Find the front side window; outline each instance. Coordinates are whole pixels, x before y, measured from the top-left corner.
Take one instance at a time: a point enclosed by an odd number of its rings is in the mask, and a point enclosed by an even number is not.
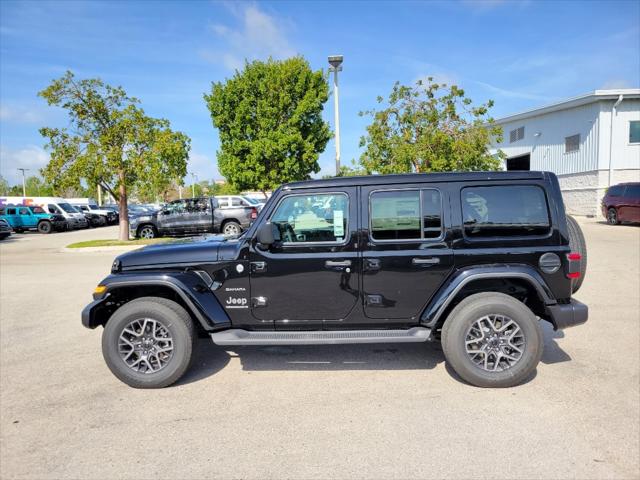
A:
[[[546,235],[550,230],[550,224],[546,198],[543,190],[537,186],[529,185],[513,186],[469,187],[462,189],[461,193],[462,209],[465,235],[474,238],[537,235]]]
[[[627,185],[625,189],[625,197],[629,197],[633,199],[640,199],[640,184],[636,184],[638,185]]]
[[[374,240],[416,240],[436,238],[440,237],[442,228],[441,215],[441,198],[439,190],[429,189],[423,190],[387,191],[373,192],[370,197],[371,235]]]
[[[640,121],[630,121],[629,124],[630,124],[629,129],[629,143],[640,143]]]
[[[348,232],[348,195],[341,193],[328,194],[291,195],[284,198],[277,208],[271,219],[271,223],[277,226],[283,243],[320,242],[343,242]]]
[[[60,209],[54,205],[52,204],[48,204],[47,208],[48,208],[49,213],[54,214],[58,213],[62,213]]]
[[[565,138],[565,153],[573,152],[574,151],[578,151],[580,146],[580,134],[575,135],[571,136]]]

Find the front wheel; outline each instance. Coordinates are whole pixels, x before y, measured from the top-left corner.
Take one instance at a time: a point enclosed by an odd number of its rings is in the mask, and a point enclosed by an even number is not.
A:
[[[539,322],[529,308],[519,301],[505,294],[493,292],[486,292],[469,296],[460,302],[451,312],[442,329],[442,346],[447,361],[459,376],[471,384],[480,387],[511,387],[521,383],[531,376],[540,360],[543,349],[543,337]]]
[[[196,336],[192,321],[188,313],[178,304],[168,299],[157,297],[142,297],[129,302],[117,310],[108,321],[102,334],[102,349],[104,358],[109,368],[116,377],[133,388],[162,388],[172,384],[182,377],[190,365]]]
[[[617,211],[615,208],[609,208],[607,212],[607,223],[611,225],[618,225],[620,222],[618,218]]]
[[[42,221],[38,223],[37,228],[38,232],[42,234],[48,234],[52,232],[52,226],[51,222],[47,221]]]
[[[138,236],[139,238],[148,239],[152,239],[158,236],[156,229],[151,225],[144,225],[138,229]]]

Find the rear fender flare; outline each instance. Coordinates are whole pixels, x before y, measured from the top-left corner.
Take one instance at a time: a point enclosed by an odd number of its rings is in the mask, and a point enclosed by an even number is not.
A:
[[[501,265],[499,266],[482,266],[465,268],[454,272],[452,277],[447,281],[433,297],[421,315],[420,321],[425,327],[433,328],[439,321],[449,305],[464,286],[474,281],[495,278],[515,278],[524,280],[534,288],[544,305],[555,305],[557,302],[541,275],[533,268],[527,265]]]

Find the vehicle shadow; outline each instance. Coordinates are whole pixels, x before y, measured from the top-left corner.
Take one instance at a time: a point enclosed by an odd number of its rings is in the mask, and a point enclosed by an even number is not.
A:
[[[244,346],[224,347],[212,345],[211,340],[203,338],[198,340],[192,365],[188,372],[176,385],[181,385],[199,381],[215,374],[224,368],[234,356],[239,358],[244,371],[326,371],[367,370],[429,370],[446,361],[439,342],[396,344],[309,345],[305,346]],[[556,340],[564,337],[562,331],[553,331],[552,325],[542,322],[544,341],[544,351],[541,361],[545,364],[552,364],[570,361],[571,357],[560,347]],[[452,378],[466,384],[447,364],[446,370]],[[537,376],[535,372],[523,383],[527,383]]]

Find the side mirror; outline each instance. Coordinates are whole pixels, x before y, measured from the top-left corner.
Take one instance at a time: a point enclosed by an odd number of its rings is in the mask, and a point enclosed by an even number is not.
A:
[[[258,244],[264,248],[268,248],[281,238],[280,237],[279,232],[276,225],[275,225],[270,222],[267,222],[260,226],[257,232],[257,240]]]

